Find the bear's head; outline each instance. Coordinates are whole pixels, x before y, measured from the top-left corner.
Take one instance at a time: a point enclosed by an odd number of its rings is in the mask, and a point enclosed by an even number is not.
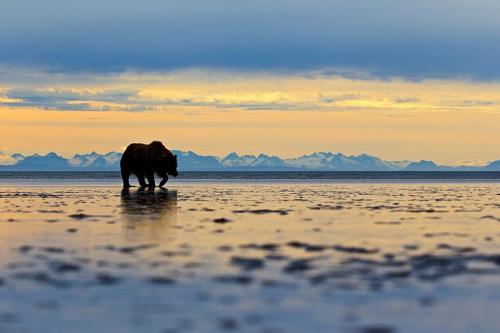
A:
[[[177,160],[177,155],[175,155],[170,153],[168,154],[162,154],[161,158],[160,159],[160,169],[161,169],[163,173],[176,177],[178,176],[177,165],[178,167]]]

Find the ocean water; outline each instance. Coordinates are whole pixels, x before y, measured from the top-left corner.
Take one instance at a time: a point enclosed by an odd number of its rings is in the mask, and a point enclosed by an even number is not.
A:
[[[387,172],[381,171],[359,172],[322,172],[318,171],[302,172],[276,172],[258,171],[254,172],[242,171],[208,171],[204,172],[198,171],[181,171],[179,177],[171,179],[168,184],[177,183],[187,183],[212,182],[219,183],[229,182],[264,183],[271,182],[328,183],[348,183],[409,182],[500,182],[500,172],[493,171],[489,172],[482,172],[471,171],[463,172],[453,171],[429,172],[401,171]],[[106,172],[94,172],[90,171],[78,172],[56,172],[34,171],[21,172],[14,171],[10,172],[0,172],[0,185],[33,184],[48,185],[52,184],[59,185],[83,183],[89,185],[95,184],[100,185],[119,185],[121,181],[120,173],[112,171]],[[137,183],[136,178],[131,176],[131,184]]]
[[[445,183],[441,181],[358,183],[314,183],[310,180],[292,184],[273,180],[266,182],[201,182],[196,184],[178,181],[170,182],[167,189],[122,189],[115,176],[113,185],[88,186],[74,176],[75,184],[60,186],[35,186],[20,184],[0,187],[0,332],[44,333],[75,332],[153,332],[332,333],[442,333],[496,333],[500,324],[500,188],[497,183],[477,181]]]

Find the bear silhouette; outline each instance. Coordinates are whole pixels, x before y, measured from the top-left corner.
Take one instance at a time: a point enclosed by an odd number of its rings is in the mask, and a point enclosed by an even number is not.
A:
[[[162,179],[159,185],[161,188],[168,180],[170,175],[175,177],[178,176],[177,167],[177,157],[159,141],[154,141],[149,144],[135,143],[128,145],[121,158],[120,164],[123,187],[130,188],[129,178],[132,173],[137,177],[141,188],[148,186],[151,188],[155,188],[155,173]],[[148,183],[144,182],[147,177]]]

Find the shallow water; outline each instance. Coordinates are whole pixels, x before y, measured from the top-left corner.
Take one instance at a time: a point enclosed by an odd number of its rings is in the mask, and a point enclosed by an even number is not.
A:
[[[406,183],[410,182],[417,183],[421,182],[452,183],[476,182],[500,183],[500,171],[361,171],[355,171],[351,172],[345,171],[183,171],[175,179],[175,183],[298,183],[308,184],[315,183]],[[46,186],[79,185],[83,184],[90,185],[121,185],[122,181],[119,171],[0,171],[0,184],[13,186],[37,184]],[[135,182],[135,176],[130,181]]]
[[[193,184],[172,185],[168,191],[139,191],[135,188],[124,194],[118,186],[60,186],[42,187],[0,186],[0,331],[15,332],[107,331],[122,332],[335,332],[495,332],[500,322],[500,189],[497,184],[304,184],[235,184]]]

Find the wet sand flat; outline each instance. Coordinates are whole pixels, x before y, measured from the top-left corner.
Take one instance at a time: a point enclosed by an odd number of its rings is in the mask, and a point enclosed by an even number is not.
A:
[[[167,190],[122,192],[119,186],[0,186],[0,332],[11,332],[323,332],[385,333],[394,332],[496,332],[500,323],[500,188],[496,183],[412,184],[236,184],[174,184]]]

